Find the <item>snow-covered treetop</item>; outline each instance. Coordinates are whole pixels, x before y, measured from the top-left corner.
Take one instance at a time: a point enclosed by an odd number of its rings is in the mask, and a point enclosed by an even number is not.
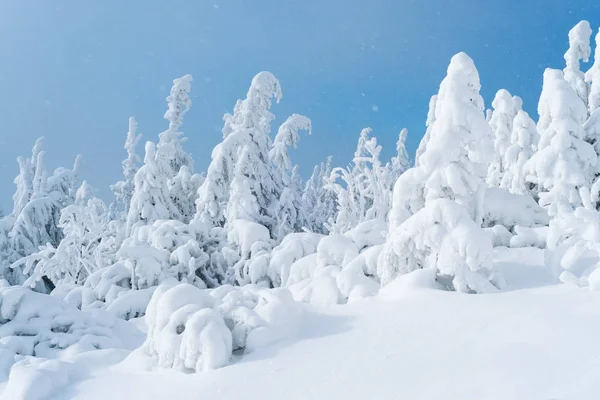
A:
[[[396,146],[397,155],[393,157],[391,163],[391,171],[395,179],[402,173],[410,168],[410,162],[408,153],[406,149],[406,142],[408,131],[406,128],[403,128],[400,133]]]
[[[302,115],[297,114],[293,114],[280,126],[273,142],[273,146],[269,153],[270,158],[275,164],[288,170],[291,170],[292,166],[288,151],[289,147],[296,148],[299,138],[298,130],[306,130],[310,136],[312,132],[312,127],[310,119]]]
[[[570,83],[576,91],[579,97],[587,104],[588,98],[588,88],[585,82],[584,75],[580,68],[580,60],[587,62],[591,54],[590,39],[592,32],[589,22],[584,20],[580,22],[571,29],[569,33],[569,48],[564,55],[566,66],[564,70],[564,77],[566,81]]]
[[[136,164],[141,160],[136,152],[136,147],[140,141],[142,136],[141,134],[137,134],[137,122],[134,117],[129,117],[129,127],[126,140],[124,147],[126,150],[128,155],[127,159],[123,161],[123,169],[124,177],[128,180],[133,179],[137,170]]]
[[[168,109],[163,117],[169,121],[169,132],[176,132],[183,123],[183,116],[190,108],[192,103],[189,94],[191,90],[192,75],[188,74],[184,76],[173,80],[173,85],[171,89],[170,94],[166,99],[168,105]]]
[[[594,63],[590,69],[585,73],[585,81],[590,84],[589,99],[589,103],[588,103],[590,114],[596,109],[600,107],[600,28],[595,38],[595,44],[596,44],[594,56]]]
[[[496,94],[492,103],[493,111],[488,121],[494,136],[493,140],[495,153],[492,162],[489,167],[487,180],[489,185],[493,187],[498,187],[502,180],[506,167],[503,162],[504,155],[510,144],[510,139],[513,127],[513,121],[517,113],[522,108],[522,100],[516,96],[513,97],[506,89],[500,89]]]
[[[437,146],[435,151],[422,153],[421,158],[425,157],[430,163],[437,165],[440,159],[444,159],[456,157],[450,150],[462,151],[456,144],[462,141],[469,141],[468,137],[462,137],[459,141],[457,136],[485,133],[486,138],[491,137],[488,125],[483,115],[484,103],[483,99],[479,93],[481,86],[478,72],[471,58],[465,53],[461,52],[452,57],[446,76],[440,85],[440,89],[436,100],[435,117],[432,127],[431,137],[435,134]],[[474,162],[486,163],[491,155],[491,144],[486,140],[482,140],[468,143],[474,148],[469,153],[469,158]],[[482,118],[469,118],[474,112]],[[471,126],[473,130],[464,132],[464,127]],[[445,117],[444,123],[437,124],[441,117]],[[461,110],[466,112],[456,112]]]
[[[86,206],[87,202],[95,197],[94,194],[93,189],[85,179],[77,190],[75,197],[75,204],[79,206]]]
[[[418,147],[416,151],[415,160],[415,166],[420,166],[420,157],[424,152],[430,137],[431,132],[431,128],[435,120],[435,112],[437,100],[437,94],[430,98],[428,111],[426,123],[427,128],[425,134],[421,140]]]

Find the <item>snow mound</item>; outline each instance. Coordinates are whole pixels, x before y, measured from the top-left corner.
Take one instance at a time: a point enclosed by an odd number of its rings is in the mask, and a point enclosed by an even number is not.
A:
[[[485,192],[483,206],[483,216],[484,226],[491,227],[500,225],[511,231],[517,225],[523,227],[532,227],[547,226],[549,222],[549,218],[545,209],[539,206],[535,200],[530,196],[511,193],[501,188],[487,188]]]
[[[377,258],[383,245],[376,245],[360,251],[365,242],[360,239],[358,244],[349,237],[354,235],[347,233],[343,235],[333,234],[322,238],[317,247],[317,252],[302,258],[293,263],[290,269],[290,276],[287,282],[287,287],[297,301],[322,306],[334,304],[342,304],[354,299],[363,298],[375,294],[380,286],[376,273]],[[368,221],[360,226],[374,228],[379,233],[380,224],[372,224]],[[360,229],[356,232],[364,232]],[[370,233],[374,229],[368,229]]]
[[[161,285],[155,290],[147,310],[146,318],[148,333],[143,349],[156,360],[159,366],[187,371],[197,372],[220,368],[228,363],[234,350],[252,351],[257,348],[270,345],[293,334],[300,319],[301,311],[300,306],[285,288],[267,289],[252,285],[237,287],[227,285],[211,290],[203,290],[189,284],[180,284],[175,286]]]
[[[56,297],[36,293],[20,286],[0,287],[0,349],[2,368],[9,368],[16,360],[16,356],[32,356],[52,359],[98,349],[116,348],[129,349],[136,347],[137,331],[126,323],[100,310],[93,312],[84,312]]]
[[[65,386],[69,383],[69,364],[63,361],[39,359],[31,357],[28,357],[15,364],[11,370],[7,386],[0,399],[5,400],[44,400],[49,398],[57,392],[61,388]]]
[[[324,235],[305,232],[306,233],[292,233],[285,236],[281,243],[273,249],[269,263],[269,277],[275,286],[285,286],[290,274],[290,269],[294,262],[308,255],[315,253],[319,242]]]

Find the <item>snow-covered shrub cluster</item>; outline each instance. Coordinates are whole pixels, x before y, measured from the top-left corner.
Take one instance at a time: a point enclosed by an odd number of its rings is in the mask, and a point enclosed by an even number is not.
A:
[[[136,340],[138,335],[133,327],[105,312],[85,312],[54,297],[41,294],[19,286],[9,286],[5,280],[0,288],[0,372],[6,374],[14,362],[18,360],[18,356],[32,356],[46,358],[55,358],[64,353],[73,354],[97,349],[114,348],[123,348],[130,349],[138,344]]]
[[[294,301],[290,293],[284,288],[267,289],[249,285],[239,288],[227,284],[215,289],[201,289],[189,284],[179,284],[174,286],[162,285],[156,289],[148,307],[146,319],[148,330],[147,338],[142,349],[155,358],[159,366],[199,372],[223,366],[229,362],[233,351],[239,350],[250,351],[276,342],[293,334],[301,313],[300,305]]]
[[[191,110],[192,76],[186,75],[173,81],[164,118],[168,125],[155,142],[145,142],[143,158],[136,153],[141,140],[136,119],[129,118],[122,180],[110,186],[115,198],[106,203],[95,196],[90,184],[79,179],[80,157],[70,169],[45,170],[42,138],[35,143],[30,157],[19,157],[13,211],[0,218],[0,277],[12,285],[26,286],[41,296],[51,294],[51,303],[128,320],[148,314],[149,331],[146,347],[162,366],[198,371],[223,365],[236,349],[249,349],[276,339],[286,315],[296,315],[294,300],[317,304],[345,303],[371,295],[400,276],[425,268],[419,279],[430,278],[438,281],[432,287],[475,293],[501,290],[504,282],[492,262],[493,247],[545,248],[547,265],[565,282],[600,289],[600,77],[600,32],[597,36],[593,64],[585,73],[580,66],[592,56],[591,26],[584,20],[570,31],[564,69],[545,69],[536,123],[523,109],[523,100],[500,88],[485,115],[479,74],[472,59],[463,52],[453,56],[437,93],[431,97],[424,134],[412,165],[406,147],[407,130],[401,130],[393,158],[382,161],[382,149],[369,127],[362,130],[350,165],[337,168],[330,157],[316,166],[305,183],[290,155],[304,133],[320,132],[307,116],[293,114],[274,130],[272,106],[283,98],[281,84],[271,72],[259,72],[252,80],[245,97],[236,102],[231,113],[223,116],[222,141],[213,149],[206,172],[196,171],[182,129],[185,115]]]

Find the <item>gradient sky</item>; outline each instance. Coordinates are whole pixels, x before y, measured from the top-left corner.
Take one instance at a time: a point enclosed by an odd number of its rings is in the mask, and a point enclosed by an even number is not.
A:
[[[187,73],[193,74],[193,105],[182,127],[189,140],[185,148],[194,155],[197,171],[204,170],[210,161],[210,151],[221,140],[222,114],[231,111],[237,99],[243,97],[254,74],[269,69],[282,81],[283,101],[272,110],[277,117],[274,129],[292,112],[304,114],[313,120],[313,136],[304,135],[292,157],[306,177],[314,165],[332,154],[336,165],[349,163],[361,128],[370,126],[384,148],[384,157],[391,157],[400,128],[409,128],[408,148],[412,156],[423,133],[429,97],[436,92],[452,54],[464,50],[474,59],[482,80],[482,93],[488,105],[497,89],[504,88],[524,99],[524,107],[535,118],[544,67],[563,68],[568,30],[581,19],[589,20],[595,32],[600,22],[600,3],[592,0],[464,0],[460,1],[428,0],[181,0],[177,1],[135,0],[48,0],[0,1],[0,208],[12,209],[13,179],[18,172],[16,155],[28,155],[36,137],[46,136],[47,167],[68,166],[79,152],[85,159],[82,176],[94,186],[101,197],[109,199],[108,186],[121,178],[121,160],[126,156],[123,147],[129,116],[136,116],[143,139],[157,141],[157,135],[168,127],[162,116],[166,108],[165,100],[173,79]]]

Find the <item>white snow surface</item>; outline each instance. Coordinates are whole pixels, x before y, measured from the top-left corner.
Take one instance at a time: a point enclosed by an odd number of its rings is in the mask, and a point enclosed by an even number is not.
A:
[[[597,345],[597,333],[600,328],[600,292],[557,283],[543,263],[543,250],[495,248],[495,267],[501,270],[506,280],[505,290],[499,293],[472,295],[435,289],[433,270],[418,270],[400,277],[383,288],[377,296],[344,305],[317,307],[305,305],[296,336],[232,359],[224,368],[204,372],[187,373],[172,369],[157,368],[149,357],[138,351],[129,354],[124,350],[102,350],[87,352],[66,360],[46,360],[24,359],[13,368],[10,380],[0,385],[3,399],[94,400],[117,399],[186,399],[209,398],[226,400],[258,396],[262,399],[420,399],[477,400],[596,399],[600,384],[600,349]]]

